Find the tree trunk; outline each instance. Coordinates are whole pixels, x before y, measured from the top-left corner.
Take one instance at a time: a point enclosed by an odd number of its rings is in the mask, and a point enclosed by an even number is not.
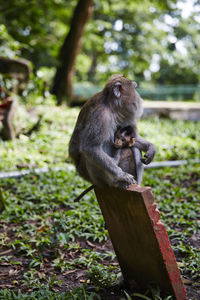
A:
[[[5,203],[3,195],[1,189],[0,190],[0,212],[2,212],[5,208]]]
[[[61,104],[64,99],[68,100],[72,98],[73,94],[72,80],[74,73],[74,67],[76,59],[77,54],[78,54],[81,47],[81,36],[82,38],[84,28],[92,12],[93,4],[93,0],[79,0],[74,12],[71,23],[70,31],[65,39],[63,46],[61,48],[59,58],[60,63],[57,69],[53,84],[52,90],[52,94],[56,95],[58,104]]]
[[[91,66],[89,71],[88,74],[88,79],[90,82],[93,78],[94,79],[96,73],[97,61],[98,55],[97,53],[93,53]]]

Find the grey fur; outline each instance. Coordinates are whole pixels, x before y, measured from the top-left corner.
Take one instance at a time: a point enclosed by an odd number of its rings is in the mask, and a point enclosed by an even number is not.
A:
[[[118,166],[112,154],[112,146],[115,132],[118,126],[124,127],[128,125],[133,125],[135,137],[140,138],[137,131],[136,120],[140,115],[142,110],[142,101],[139,95],[135,89],[133,82],[120,75],[114,75],[108,81],[103,91],[95,95],[85,103],[81,110],[73,133],[70,141],[69,150],[70,155],[75,164],[77,170],[82,177],[98,186],[109,186],[125,188],[130,185],[137,182],[133,175],[129,174]],[[116,97],[114,88],[116,88],[116,82],[120,95]],[[140,142],[145,144],[145,140],[141,138]],[[140,168],[138,173],[141,173]]]

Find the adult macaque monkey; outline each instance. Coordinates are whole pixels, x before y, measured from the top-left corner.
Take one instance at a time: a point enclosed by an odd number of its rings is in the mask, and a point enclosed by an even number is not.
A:
[[[142,145],[137,139],[133,137],[134,131],[132,127],[128,126],[124,128],[119,128],[115,133],[113,147],[113,157],[120,168],[128,173],[133,175],[139,185],[141,183],[143,172],[143,166],[141,163],[141,161],[145,163],[146,165],[146,158],[141,158],[141,150],[145,150]],[[79,196],[75,198],[74,202],[77,202],[96,186],[92,185],[91,186],[84,190]],[[138,163],[139,165],[140,163],[139,168],[138,167]],[[138,149],[140,150],[138,153]]]
[[[75,164],[78,173],[85,179],[97,186],[109,186],[125,188],[132,184],[137,182],[134,176],[121,169],[117,164],[113,156],[113,142],[115,133],[119,127],[125,127],[129,125],[133,127],[134,136],[144,147],[146,151],[146,159],[148,164],[154,157],[155,149],[150,146],[151,144],[138,135],[136,120],[142,115],[142,100],[136,90],[137,84],[121,75],[113,75],[108,81],[104,89],[95,95],[85,103],[81,110],[73,133],[70,141],[69,150],[70,155]],[[137,166],[140,173],[138,165],[142,165],[141,161],[141,153],[139,149],[136,155]]]

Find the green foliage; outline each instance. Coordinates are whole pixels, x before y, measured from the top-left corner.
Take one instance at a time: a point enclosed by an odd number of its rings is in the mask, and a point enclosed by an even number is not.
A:
[[[13,290],[4,288],[0,292],[0,299],[101,299],[101,293],[117,283],[121,274],[114,253],[109,249],[104,248],[107,242],[108,234],[98,205],[93,192],[88,193],[78,204],[73,200],[89,185],[78,176],[70,163],[66,161],[67,145],[78,113],[77,109],[59,108],[50,103],[38,106],[36,113],[43,113],[43,122],[39,131],[32,133],[30,137],[22,134],[19,140],[0,143],[1,171],[15,170],[20,163],[22,167],[38,166],[52,166],[59,165],[65,167],[63,171],[40,174],[32,173],[26,177],[7,179],[1,179],[0,185],[6,204],[6,209],[1,213],[0,234],[1,253],[6,249],[11,251],[2,255],[0,261],[1,265],[8,265],[17,270],[25,266],[22,277],[13,281],[12,286]],[[200,137],[197,128],[197,123],[177,121],[152,119],[139,121],[139,130],[142,135],[157,145],[157,152],[155,160],[178,159],[188,159],[188,165],[175,168],[149,169],[145,171],[144,184],[152,187],[161,214],[161,218],[166,227],[175,252],[178,256],[178,264],[183,275],[193,280],[198,280],[199,251],[193,242],[200,228],[198,220],[199,210],[199,166],[195,161],[199,156],[199,147]],[[143,299],[162,299],[160,291],[156,289],[151,289],[145,294],[137,293],[129,295],[128,291],[124,292],[124,299],[131,297],[139,297]],[[70,290],[66,291],[65,282],[67,278],[65,274],[75,274],[84,280],[79,282],[78,288],[70,286]],[[26,122],[30,125],[31,120],[27,118]],[[24,114],[19,121],[24,120]]]
[[[15,126],[18,132],[22,132],[18,139],[13,142],[4,142],[0,141],[0,157],[2,158],[0,162],[0,170],[15,170],[17,166],[27,168],[52,166],[65,166],[67,157],[67,145],[73,129],[78,112],[78,109],[66,109],[55,106],[51,100],[46,100],[47,103],[33,108],[31,103],[27,104],[28,113],[21,104],[18,110],[18,115],[15,121]],[[139,130],[142,136],[152,141],[156,146],[158,150],[155,158],[156,160],[195,159],[199,154],[198,150],[199,146],[200,135],[198,130],[196,130],[197,123],[189,121],[177,121],[163,120],[151,119],[149,120],[141,120],[139,123]],[[33,132],[30,137],[24,134],[37,120],[38,115],[42,115],[42,124],[39,132]],[[38,103],[38,98],[35,103]]]
[[[18,115],[15,121],[17,132],[22,132],[18,139],[14,142],[0,142],[0,156],[1,154],[0,169],[5,170],[12,169],[14,165],[24,165],[28,167],[41,167],[49,165],[52,166],[57,165],[61,166],[65,163],[67,151],[67,144],[69,140],[77,114],[77,110],[75,109],[70,110],[59,108],[54,105],[50,106],[52,102],[48,100],[46,105],[37,106],[33,110],[30,102],[27,106],[30,112],[27,112],[22,105],[19,106]],[[39,132],[33,132],[31,136],[24,135],[23,132],[28,130],[36,121],[39,114],[42,115],[42,124]]]
[[[2,193],[0,188],[0,214],[5,208],[5,203],[4,198],[2,194]]]
[[[192,160],[199,159],[200,155],[199,149],[200,143],[200,135],[198,130],[196,130],[198,123],[190,121],[180,121],[182,120],[175,121],[167,119],[152,119],[148,120],[143,120],[139,122],[139,131],[142,136],[148,140],[150,140],[156,145],[157,149],[155,160],[181,160],[185,159]]]
[[[72,289],[72,290],[67,292],[63,292],[59,294],[58,293],[51,290],[49,286],[41,286],[39,290],[28,294],[22,294],[20,290],[16,293],[13,291],[8,289],[2,290],[0,292],[0,299],[3,300],[36,300],[34,299],[41,300],[81,300],[79,299],[88,300],[94,300],[101,299],[97,293],[93,292],[88,292],[85,288],[84,286],[77,288]]]
[[[109,76],[114,73],[123,73],[127,76],[135,79],[139,82],[146,80],[163,84],[172,84],[176,83],[183,84],[199,84],[199,45],[198,41],[199,23],[198,15],[199,13],[198,2],[193,2],[193,9],[186,19],[184,16],[178,2],[174,0],[166,1],[133,1],[127,0],[123,1],[117,0],[109,2],[105,1],[94,1],[94,12],[86,27],[83,38],[83,48],[77,59],[75,81],[87,81],[100,84],[104,83]],[[9,57],[20,56],[31,60],[36,70],[44,66],[53,68],[57,67],[58,53],[69,30],[71,17],[77,2],[73,0],[68,1],[62,0],[47,0],[41,1],[37,0],[25,1],[7,0],[9,1],[0,1],[0,9],[2,13],[0,17],[0,46],[1,54]]]
[[[192,83],[196,84],[199,83],[200,76],[199,71],[197,66],[200,62],[198,52],[199,54],[200,48],[198,41],[198,35],[200,24],[198,18],[199,13],[198,9],[194,9],[192,14],[187,18],[182,18],[178,15],[178,20],[175,11],[172,15],[174,18],[176,24],[168,37],[167,49],[167,53],[162,55],[160,66],[160,72],[155,74],[153,78],[158,79],[159,76],[159,82],[168,83],[177,82],[177,76],[179,82],[188,84]],[[161,72],[163,68],[164,72]]]
[[[193,13],[186,19],[182,17],[182,12],[174,1],[127,1],[95,2],[95,8],[93,17],[88,24],[83,39],[83,52],[87,54],[91,60],[91,68],[88,74],[88,80],[96,83],[105,82],[108,77],[114,73],[121,73],[140,82],[146,80],[151,80],[155,82],[172,84],[177,83],[181,84],[186,83],[192,83],[196,84],[199,80],[198,66],[199,52],[197,40],[199,27],[198,14],[198,9],[193,8]],[[77,63],[76,67],[78,80],[85,80]]]
[[[5,25],[1,24],[0,25],[0,50],[1,56],[5,56],[11,58],[12,58],[16,56],[20,56],[21,54],[21,47],[25,46],[25,44],[23,44],[17,41],[8,33]]]
[[[37,68],[43,65],[50,66],[55,65],[56,62],[55,58],[68,28],[70,18],[75,2],[73,1],[68,2],[66,8],[66,1],[62,0],[60,1],[56,1],[44,0],[46,1],[33,0],[28,2],[24,0],[18,1],[9,0],[0,2],[0,9],[2,13],[0,19],[0,23],[5,24],[10,35],[17,41],[26,45],[21,47],[22,55],[33,62],[36,68]]]

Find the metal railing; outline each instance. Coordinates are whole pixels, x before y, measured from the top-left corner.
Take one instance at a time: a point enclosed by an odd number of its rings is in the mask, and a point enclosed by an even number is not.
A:
[[[155,100],[160,100],[183,101],[187,100],[200,101],[200,85],[151,85],[145,86],[141,85],[138,89],[138,90],[140,94],[144,99]],[[83,82],[85,83],[76,83],[75,86],[75,94],[83,98],[88,98],[98,92],[102,89],[100,86],[94,85],[88,82]]]

